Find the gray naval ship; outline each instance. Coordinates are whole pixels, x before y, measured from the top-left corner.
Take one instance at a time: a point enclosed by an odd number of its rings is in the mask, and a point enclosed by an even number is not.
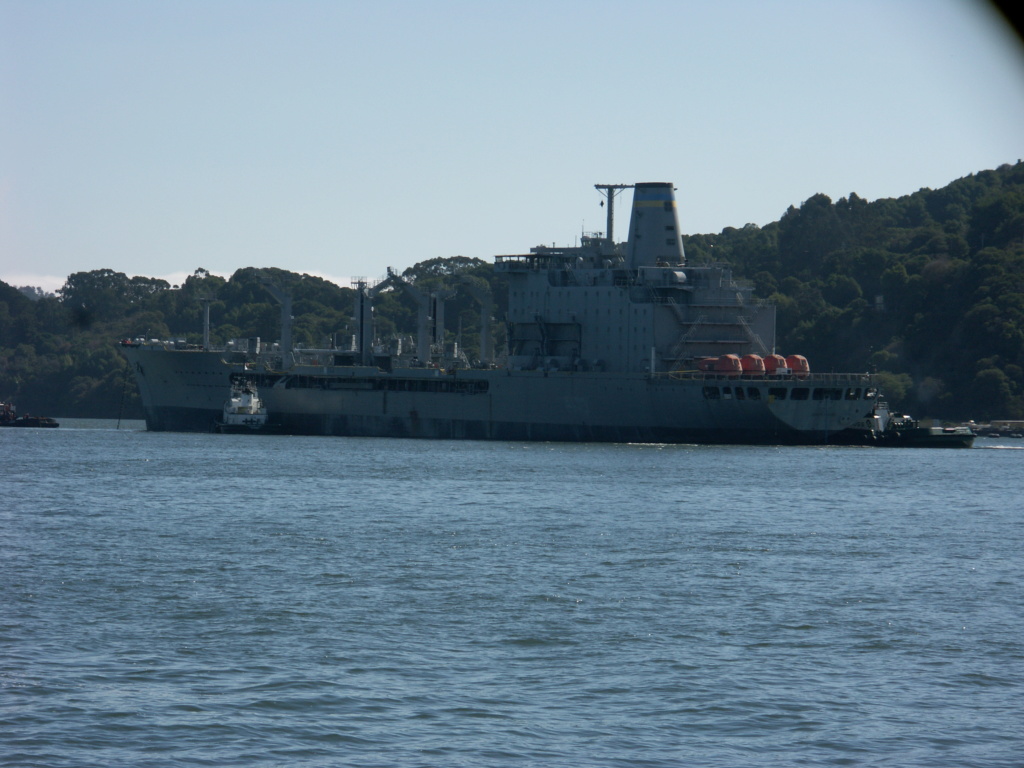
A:
[[[275,348],[213,349],[209,343],[208,314],[203,346],[141,340],[122,342],[121,349],[135,373],[149,431],[212,431],[221,416],[226,396],[240,383],[257,388],[274,431],[287,434],[549,441],[775,444],[821,444],[851,442],[849,428],[871,414],[878,396],[867,373],[813,373],[804,357],[775,354],[775,308],[753,297],[752,286],[734,278],[726,265],[688,266],[684,256],[672,184],[596,185],[607,200],[607,232],[583,237],[578,247],[533,247],[528,254],[495,257],[495,269],[508,278],[507,349],[496,363],[482,342],[480,367],[452,367],[437,359],[429,328],[443,327],[443,298],[424,296],[391,270],[380,284],[357,283],[356,316],[359,332],[347,349],[294,349],[290,341],[290,297],[274,285],[266,285],[281,304],[281,341]],[[409,290],[420,300],[420,328],[415,358],[383,353],[374,345],[370,311],[374,297],[387,288]],[[613,242],[615,196],[631,188],[633,199],[627,242]],[[475,295],[481,306],[482,341],[486,341],[492,305],[489,296]]]

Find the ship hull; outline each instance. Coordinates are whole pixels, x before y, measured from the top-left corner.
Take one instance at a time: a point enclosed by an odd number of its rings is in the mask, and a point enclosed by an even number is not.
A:
[[[871,410],[869,376],[821,374],[802,378],[649,375],[625,373],[523,371],[503,370],[442,372],[434,369],[408,369],[385,373],[370,368],[302,367],[283,373],[225,362],[220,353],[131,346],[122,348],[136,374],[148,429],[155,431],[209,432],[221,417],[221,405],[234,377],[252,380],[278,430],[286,434],[526,441],[766,444],[826,444],[843,441],[838,436]]]

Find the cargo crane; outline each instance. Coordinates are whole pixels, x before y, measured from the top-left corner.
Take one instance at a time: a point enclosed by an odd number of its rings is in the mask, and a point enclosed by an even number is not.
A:
[[[489,286],[484,280],[468,275],[461,275],[460,284],[480,306],[480,362],[483,367],[488,367],[491,362],[491,348],[490,329],[489,325],[494,306],[493,297]]]
[[[282,370],[289,370],[294,363],[292,344],[292,297],[273,282],[271,278],[265,276],[260,279],[262,285],[281,306],[281,335],[280,344],[282,360]]]

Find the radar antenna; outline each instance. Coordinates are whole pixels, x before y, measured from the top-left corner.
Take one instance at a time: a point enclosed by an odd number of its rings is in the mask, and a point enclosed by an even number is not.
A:
[[[623,189],[633,188],[634,184],[595,184],[595,188],[599,190],[608,200],[606,235],[608,240],[613,243],[614,199]]]

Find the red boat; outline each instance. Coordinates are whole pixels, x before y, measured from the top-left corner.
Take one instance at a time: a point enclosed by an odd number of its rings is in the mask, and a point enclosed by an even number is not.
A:
[[[11,403],[0,403],[0,427],[20,427],[43,428],[54,428],[59,427],[59,422],[52,418],[43,416],[37,416],[26,414],[20,417],[16,415],[16,408]]]

